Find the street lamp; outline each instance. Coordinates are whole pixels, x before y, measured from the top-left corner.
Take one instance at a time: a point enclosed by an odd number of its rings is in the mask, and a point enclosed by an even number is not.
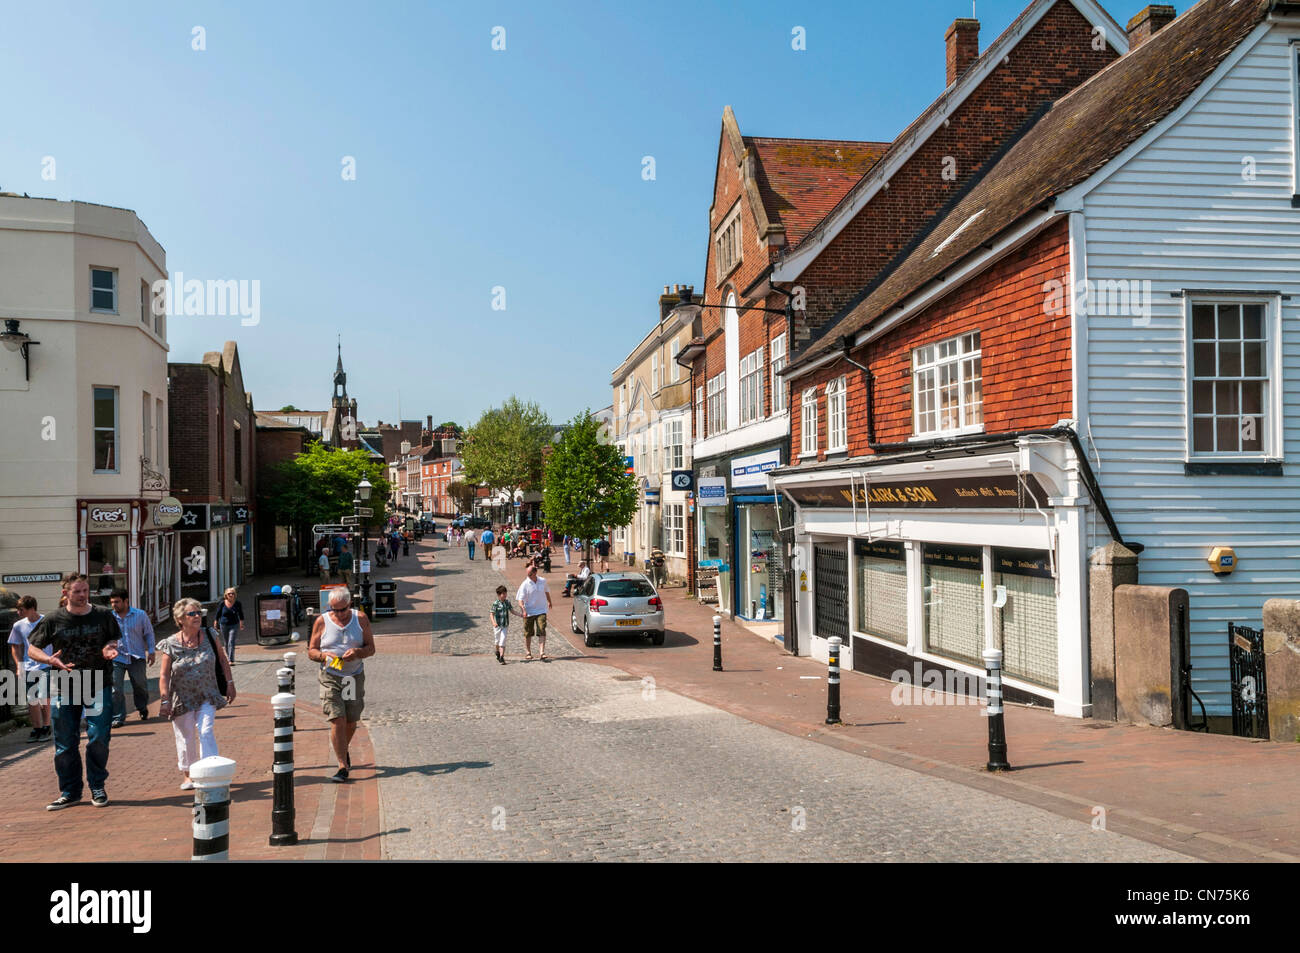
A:
[[[362,536],[362,548],[360,556],[362,567],[360,584],[361,592],[360,606],[369,615],[373,615],[370,605],[370,587],[368,557],[368,517],[361,517]],[[364,477],[356,488],[356,496],[354,500],[354,514],[360,516],[360,508],[369,502],[373,488],[368,479]]]
[[[31,339],[30,335],[20,331],[20,320],[10,318],[4,320],[4,330],[0,334],[0,342],[9,352],[21,352],[24,363],[25,380],[30,380],[29,363],[29,347],[41,343]]]

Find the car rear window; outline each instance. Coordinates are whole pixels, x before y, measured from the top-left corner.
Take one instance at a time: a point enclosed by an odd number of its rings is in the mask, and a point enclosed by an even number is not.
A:
[[[649,597],[654,595],[654,589],[647,581],[636,579],[617,579],[603,581],[599,588],[599,595],[603,596],[619,598]]]

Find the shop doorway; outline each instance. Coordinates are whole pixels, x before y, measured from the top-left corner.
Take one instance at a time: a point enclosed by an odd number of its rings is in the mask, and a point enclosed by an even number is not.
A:
[[[785,547],[779,537],[780,530],[773,496],[737,497],[733,512],[735,568],[733,575],[734,614],[740,618],[759,621],[782,621],[786,616],[784,594],[787,588]]]
[[[843,544],[815,544],[814,549],[814,596],[815,632],[819,637],[828,639],[833,636],[839,636],[845,645],[849,644],[848,587],[847,553]]]

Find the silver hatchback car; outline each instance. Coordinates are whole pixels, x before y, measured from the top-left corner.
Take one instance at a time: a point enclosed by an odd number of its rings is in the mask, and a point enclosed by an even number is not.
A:
[[[595,646],[601,637],[617,635],[636,635],[649,638],[653,645],[663,645],[665,638],[665,617],[662,603],[653,584],[641,573],[605,573],[591,575],[573,597],[571,607],[571,626],[574,633],[583,634],[586,646]]]

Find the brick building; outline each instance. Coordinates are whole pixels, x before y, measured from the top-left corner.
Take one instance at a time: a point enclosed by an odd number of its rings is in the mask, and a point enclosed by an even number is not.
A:
[[[280,523],[271,518],[269,509],[259,499],[257,508],[264,516],[255,523],[255,561],[261,572],[309,568],[313,570],[310,527]],[[319,437],[305,426],[285,421],[282,415],[257,412],[255,416],[256,482],[259,494],[265,494],[274,484],[274,468],[280,463],[290,461],[306,450],[308,443]]]
[[[184,505],[179,524],[180,594],[207,602],[219,600],[225,587],[236,586],[253,572],[253,536],[256,462],[255,419],[251,395],[245,392],[236,344],[228,341],[221,352],[207,352],[199,364],[168,363],[170,402],[169,451],[173,495]]]

